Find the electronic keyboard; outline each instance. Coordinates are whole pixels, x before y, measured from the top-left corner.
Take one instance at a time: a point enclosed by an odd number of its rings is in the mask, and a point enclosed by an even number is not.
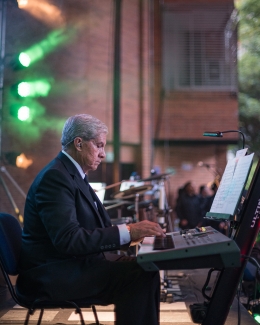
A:
[[[206,227],[191,229],[184,233],[178,232],[167,233],[167,239],[155,237],[145,237],[137,254],[137,261],[142,268],[147,271],[151,271],[181,269],[218,268],[240,267],[240,250],[234,240],[228,237],[209,226]]]

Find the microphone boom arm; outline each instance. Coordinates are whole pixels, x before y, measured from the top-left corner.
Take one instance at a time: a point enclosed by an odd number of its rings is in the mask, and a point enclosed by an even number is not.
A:
[[[243,133],[239,130],[227,130],[225,131],[207,131],[203,133],[203,136],[218,137],[223,137],[223,133],[227,133],[236,132],[241,134],[242,138],[243,145],[242,143],[242,149],[246,148],[245,147],[245,137]]]

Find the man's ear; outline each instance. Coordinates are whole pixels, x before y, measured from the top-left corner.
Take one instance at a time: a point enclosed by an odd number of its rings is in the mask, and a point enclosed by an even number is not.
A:
[[[82,148],[82,139],[80,138],[75,138],[74,143],[77,148]]]

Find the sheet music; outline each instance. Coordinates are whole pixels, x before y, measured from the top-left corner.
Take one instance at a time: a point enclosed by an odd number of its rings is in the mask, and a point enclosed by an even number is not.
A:
[[[237,157],[229,160],[226,167],[219,187],[211,207],[210,212],[217,213],[222,213],[227,214],[234,215],[247,179],[252,163],[254,154],[253,153],[250,155]]]

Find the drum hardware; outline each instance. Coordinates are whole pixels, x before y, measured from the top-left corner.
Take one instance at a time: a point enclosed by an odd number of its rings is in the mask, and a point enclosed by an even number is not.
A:
[[[158,174],[151,176],[147,178],[138,180],[138,182],[152,181],[153,180],[165,179],[169,176],[173,174],[174,173],[166,173],[162,174]]]
[[[101,188],[97,190],[94,191],[97,192],[103,190],[109,189],[117,186],[123,183],[124,182],[128,182],[126,180],[122,180],[122,181],[109,185]]]
[[[136,186],[130,187],[130,188],[123,191],[120,191],[116,193],[113,195],[111,196],[115,199],[128,199],[135,198],[135,214],[133,218],[133,222],[138,222],[139,220],[139,211],[138,207],[139,199],[140,195],[145,194],[146,191],[151,189],[153,187],[149,185],[144,185],[146,186]],[[129,203],[133,203],[132,201]]]
[[[121,200],[116,199],[112,200],[114,199],[110,200],[104,200],[103,204],[113,204],[121,202]]]
[[[133,218],[131,217],[121,217],[123,218],[111,219],[111,221],[112,225],[127,224],[129,224],[133,222]]]
[[[158,208],[158,199],[154,199],[152,200],[145,200],[138,203],[138,207],[139,209],[144,208],[148,208],[152,206],[157,206]],[[133,204],[129,206],[128,205],[127,210],[131,210],[135,211],[135,207],[136,208],[134,204]]]
[[[144,179],[139,180],[142,181],[150,181],[158,184],[153,186],[153,195],[157,197],[158,207],[156,217],[157,221],[161,226],[162,228],[166,228],[168,232],[173,232],[173,228],[170,214],[172,211],[168,204],[165,188],[165,180],[174,173],[166,173],[162,174],[154,175]],[[172,289],[169,288],[169,280],[167,272],[168,271],[160,270],[161,286],[161,295],[171,293]]]
[[[132,187],[126,190],[115,193],[112,197],[116,199],[127,199],[136,197],[136,194],[140,194],[139,195],[143,194],[147,191],[151,189],[153,187],[150,185],[143,185],[145,186]]]
[[[147,217],[146,219],[150,221],[156,222],[156,218],[154,216],[154,208],[157,207],[158,207],[158,199],[155,199],[151,200],[145,200],[138,203],[138,208],[135,204],[131,204],[131,205],[127,207],[127,210],[132,211],[136,211],[137,208],[140,209],[145,209],[146,214],[147,212]]]
[[[138,222],[139,220],[139,210],[138,206],[139,202],[139,193],[136,193],[135,196],[135,211],[134,218],[133,222]]]
[[[112,209],[118,207],[123,206],[123,205],[132,203],[131,201],[117,200],[112,200],[109,202],[113,202],[115,203],[107,206],[105,206],[106,211],[107,210]],[[106,201],[107,203],[110,201]],[[104,203],[105,205],[105,202]]]

